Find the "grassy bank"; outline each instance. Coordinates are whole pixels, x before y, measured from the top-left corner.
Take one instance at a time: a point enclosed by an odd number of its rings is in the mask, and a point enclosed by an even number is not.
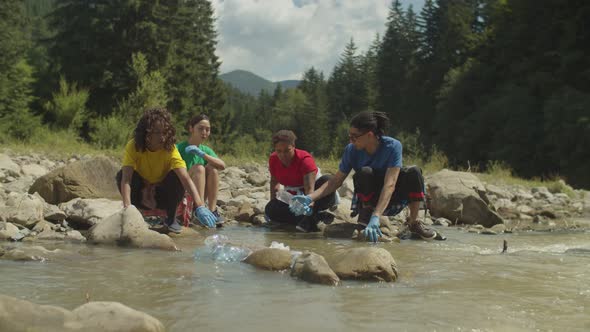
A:
[[[56,132],[44,129],[36,132],[34,137],[28,142],[17,141],[0,135],[0,142],[4,151],[16,155],[30,154],[37,153],[53,159],[68,159],[76,155],[105,155],[115,158],[121,158],[123,149],[103,149],[82,140],[75,134],[68,132]],[[490,162],[488,166],[484,172],[480,172],[476,169],[457,169],[461,171],[469,171],[477,175],[481,180],[491,184],[508,185],[520,185],[528,188],[544,186],[554,193],[563,192],[574,198],[575,193],[571,187],[558,178],[548,179],[525,179],[514,176],[512,170],[504,164],[497,162]],[[436,151],[425,158],[410,156],[404,156],[404,165],[417,165],[421,167],[426,175],[431,174],[448,167],[448,161],[445,155]],[[269,156],[258,153],[244,153],[240,156],[220,155],[228,166],[238,166],[250,163],[266,164]],[[336,173],[340,160],[337,156],[330,158],[317,158],[316,161],[324,174]]]

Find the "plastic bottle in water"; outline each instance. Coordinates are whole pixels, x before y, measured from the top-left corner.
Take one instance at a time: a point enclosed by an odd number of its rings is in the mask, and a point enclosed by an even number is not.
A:
[[[219,234],[215,234],[206,238],[204,242],[207,254],[205,255],[200,255],[197,253],[196,257],[197,259],[203,256],[209,256],[212,260],[216,261],[227,262],[232,262],[241,261],[248,257],[252,252],[250,249],[233,245],[229,243],[228,244],[229,240],[227,236]]]
[[[237,262],[242,261],[248,257],[252,252],[250,249],[231,245],[229,244],[220,245],[216,246],[212,252],[212,256],[213,260],[217,261],[228,262]]]
[[[209,236],[205,239],[204,243],[207,248],[212,249],[218,245],[222,245],[228,242],[229,240],[227,236],[220,234],[216,234]]]

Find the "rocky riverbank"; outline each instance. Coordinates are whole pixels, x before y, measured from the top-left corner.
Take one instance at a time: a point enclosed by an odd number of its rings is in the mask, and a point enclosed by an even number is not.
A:
[[[46,249],[59,247],[58,243],[69,243],[124,246],[176,250],[176,238],[188,236],[204,239],[200,226],[184,228],[182,234],[162,234],[152,231],[136,208],[123,210],[114,178],[120,167],[118,161],[103,157],[79,156],[66,160],[54,160],[41,155],[14,155],[0,153],[0,255],[0,259],[19,261],[47,261],[65,259],[71,254],[61,249]],[[572,230],[588,228],[589,197],[585,191],[552,192],[546,187],[527,188],[522,186],[484,184],[475,174],[443,170],[426,177],[429,211],[428,215],[419,214],[426,224],[435,224],[438,231],[444,233],[444,227],[456,227],[468,232],[486,235],[521,232]],[[261,269],[279,271],[290,270],[293,277],[313,283],[336,285],[347,279],[356,279],[391,282],[396,280],[399,272],[394,259],[389,252],[378,245],[342,250],[327,259],[315,253],[306,251],[302,253],[283,248],[250,248],[244,262]],[[229,168],[220,173],[219,207],[227,221],[228,227],[265,227],[264,207],[269,199],[269,176],[265,165],[248,164]],[[350,176],[339,191],[341,202],[331,213],[333,217],[320,224],[324,237],[364,240],[354,218],[349,217],[353,186]],[[398,242],[405,216],[403,211],[399,216],[382,218],[383,242]],[[140,328],[133,329],[122,326],[117,331],[149,331],[162,329],[160,323],[127,308]],[[63,318],[59,324],[93,326],[77,313],[80,308],[70,311],[52,306],[50,312],[58,312]],[[16,305],[37,312],[45,313],[45,307],[0,295],[0,309]],[[109,307],[123,305],[115,303],[88,305],[102,313]],[[19,313],[4,309],[14,322],[20,322]],[[107,320],[106,316],[96,314],[97,320]],[[221,247],[232,243],[219,243]]]
[[[40,155],[18,155],[0,154],[0,240],[32,242],[42,241],[97,242],[95,233],[98,225],[122,209],[114,177],[119,168],[118,162],[104,157],[79,156],[66,160],[52,160]],[[484,183],[471,173],[443,170],[426,177],[429,212],[423,219],[428,224],[462,227],[471,232],[490,234],[525,231],[548,231],[589,227],[581,219],[590,209],[588,192],[570,190],[570,196],[561,192],[551,192],[545,187],[502,186]],[[269,199],[269,175],[265,165],[248,164],[237,167],[229,167],[220,174],[219,206],[228,223],[249,226],[265,225],[264,208]],[[320,225],[326,237],[352,238],[357,237],[355,220],[349,215],[353,186],[350,176],[339,190],[342,199],[337,209],[332,212],[335,220],[328,225]],[[394,239],[406,216],[404,212],[397,216],[382,220],[387,236]],[[160,243],[149,240],[151,247],[172,248],[171,242],[164,240]],[[137,237],[143,227],[137,226]]]

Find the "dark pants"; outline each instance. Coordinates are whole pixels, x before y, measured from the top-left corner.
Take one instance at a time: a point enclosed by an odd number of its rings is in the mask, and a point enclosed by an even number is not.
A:
[[[277,199],[271,199],[267,204],[265,208],[265,215],[274,222],[296,224],[302,220],[304,216],[295,216],[289,209],[289,205]],[[317,215],[318,212],[328,209],[334,205],[336,198],[335,193],[331,193],[315,202],[313,206],[312,216]],[[317,179],[314,185],[314,189],[318,188],[330,179],[332,175],[324,175]]]
[[[400,212],[399,208],[403,208],[410,202],[418,201],[425,202],[424,185],[424,180],[421,169],[415,166],[401,168],[395,187],[395,190],[386,209],[388,215],[394,215]],[[359,207],[374,207],[376,206],[384,184],[385,173],[378,172],[369,167],[364,167],[353,175],[353,181],[356,195],[361,206]]]
[[[155,197],[157,208],[166,211],[168,220],[172,220],[175,216],[177,207],[184,196],[185,191],[180,180],[174,171],[169,171],[165,178],[161,182],[156,185],[156,192]],[[139,209],[148,209],[142,205],[142,190],[146,181],[138,173],[134,171],[131,180],[131,203]],[[120,170],[116,176],[117,186],[121,191],[122,171]]]

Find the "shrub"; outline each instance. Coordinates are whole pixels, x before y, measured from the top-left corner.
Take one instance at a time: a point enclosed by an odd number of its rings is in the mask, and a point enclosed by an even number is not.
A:
[[[108,117],[102,118],[91,123],[91,125],[94,129],[90,134],[91,141],[100,148],[107,149],[119,148],[125,145],[131,136],[133,126],[127,122],[124,118],[118,115],[112,115]]]
[[[53,99],[45,103],[44,108],[48,114],[51,122],[59,129],[80,129],[86,118],[86,105],[89,95],[88,89],[78,89],[76,83],[68,83],[64,77],[61,77],[59,83],[60,87],[58,92],[53,94]]]

